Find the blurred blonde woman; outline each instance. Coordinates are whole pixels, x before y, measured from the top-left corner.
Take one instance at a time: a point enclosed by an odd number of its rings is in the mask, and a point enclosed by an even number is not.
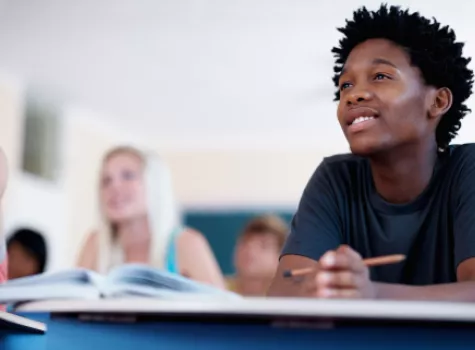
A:
[[[181,274],[192,279],[224,288],[225,283],[213,253],[207,241],[201,233],[182,226],[178,207],[173,192],[171,175],[167,166],[157,157],[151,154],[145,154],[133,147],[117,147],[105,154],[101,170],[99,196],[101,219],[101,226],[89,236],[80,254],[79,266],[105,273],[113,267],[125,263],[143,263],[175,273]]]

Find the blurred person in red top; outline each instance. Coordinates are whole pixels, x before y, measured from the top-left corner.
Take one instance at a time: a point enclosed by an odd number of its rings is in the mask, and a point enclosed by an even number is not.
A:
[[[5,242],[5,238],[3,232],[3,218],[0,211],[0,283],[4,283],[7,279],[7,258]],[[4,153],[0,149],[0,200],[2,200],[5,190],[7,182],[7,164],[6,159]],[[0,309],[4,310],[4,308],[0,304]]]

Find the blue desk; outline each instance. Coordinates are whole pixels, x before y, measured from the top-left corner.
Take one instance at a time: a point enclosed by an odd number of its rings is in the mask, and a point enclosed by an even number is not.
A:
[[[241,350],[260,349],[293,349],[323,349],[399,349],[475,349],[475,323],[465,321],[435,322],[416,322],[412,319],[380,320],[376,318],[344,319],[339,316],[339,321],[328,323],[328,317],[316,317],[317,321],[308,318],[298,320],[279,317],[281,321],[269,323],[269,317],[238,317],[231,315],[227,317],[192,314],[188,315],[181,313],[180,317],[169,313],[156,318],[148,316],[134,323],[118,323],[98,321],[82,321],[70,315],[53,316],[47,313],[25,313],[24,316],[46,323],[48,327],[46,335],[8,334],[1,334],[0,349],[11,350],[43,350],[112,349],[116,350],[129,349],[145,350],[152,349],[192,349],[214,350],[237,349]]]

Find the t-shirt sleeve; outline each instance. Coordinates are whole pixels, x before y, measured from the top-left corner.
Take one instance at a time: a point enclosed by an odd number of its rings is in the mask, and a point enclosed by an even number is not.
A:
[[[454,243],[455,249],[454,253],[455,261],[455,267],[465,260],[470,258],[475,257],[475,145],[471,145],[465,151],[465,155],[460,163],[460,171],[458,179],[456,183],[455,195],[453,204],[454,210]]]
[[[337,248],[341,243],[341,224],[336,197],[330,182],[330,170],[324,159],[316,170],[305,188],[296,213],[292,219],[290,233],[283,250],[282,255],[298,255],[317,260],[327,251]]]

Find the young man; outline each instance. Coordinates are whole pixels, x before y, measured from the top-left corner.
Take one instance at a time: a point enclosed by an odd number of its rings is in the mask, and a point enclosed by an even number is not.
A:
[[[464,103],[472,93],[473,73],[467,66],[471,60],[462,56],[463,44],[456,41],[454,32],[449,28],[399,8],[382,6],[376,13],[360,8],[340,31],[344,35],[339,47],[332,49],[336,57],[335,82],[338,87],[338,119],[353,153],[325,158],[308,183],[293,221],[290,236],[283,251],[277,274],[270,289],[270,295],[333,298],[388,298],[475,301],[475,144],[448,146],[461,126],[461,120],[469,111]],[[407,258],[401,263],[368,269],[361,259],[390,254],[404,254]],[[283,278],[283,271],[311,266],[315,272],[302,279]]]
[[[243,295],[250,296],[265,296],[277,268],[278,260],[288,233],[288,226],[280,217],[272,215],[263,215],[255,218],[248,222],[241,234],[238,240],[235,251],[234,260],[236,274],[234,278],[228,281],[230,289]]]
[[[15,231],[15,233],[7,240],[7,249],[9,261],[8,272],[9,279],[13,279],[30,276],[44,272],[47,258],[47,250],[46,243],[43,237],[39,232],[27,228],[23,228]]]

